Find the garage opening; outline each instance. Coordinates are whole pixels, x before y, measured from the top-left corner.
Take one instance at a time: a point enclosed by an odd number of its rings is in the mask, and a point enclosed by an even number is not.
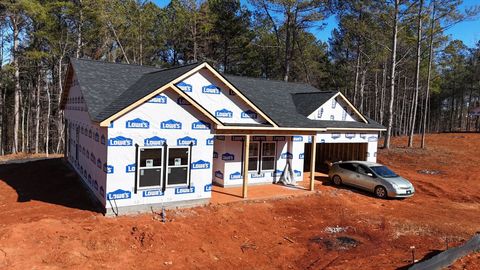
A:
[[[317,143],[316,150],[316,162],[315,166],[317,172],[328,173],[328,166],[326,163],[326,161],[336,162],[334,161],[361,160],[367,160],[367,155],[368,143]],[[305,150],[304,171],[310,171],[311,149],[311,143],[305,143]]]

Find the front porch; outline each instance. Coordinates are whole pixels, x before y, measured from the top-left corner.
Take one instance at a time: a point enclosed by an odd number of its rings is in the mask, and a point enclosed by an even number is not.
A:
[[[323,185],[323,181],[327,179],[328,175],[319,172],[315,172],[314,191],[309,190],[311,186],[310,180],[311,180],[309,172],[304,172],[303,181],[298,182],[296,187],[285,186],[280,184],[267,184],[248,186],[248,198],[243,198],[243,186],[235,187],[224,187],[213,185],[210,202],[214,204],[219,204],[243,201],[266,200],[284,198],[294,196],[305,196],[314,193],[316,189],[317,191],[319,186]]]

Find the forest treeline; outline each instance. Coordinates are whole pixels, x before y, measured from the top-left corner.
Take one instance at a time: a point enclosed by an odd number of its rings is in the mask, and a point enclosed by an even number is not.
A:
[[[321,90],[338,90],[345,94],[365,115],[387,126],[385,147],[389,147],[390,136],[471,129],[478,127],[478,120],[467,118],[468,111],[480,102],[480,43],[469,49],[461,40],[450,40],[444,30],[464,20],[477,19],[478,7],[461,10],[462,0],[387,0],[383,1],[363,0],[250,0],[241,2],[236,0],[173,0],[163,8],[150,1],[134,0],[0,0],[0,154],[23,152],[63,152],[64,124],[60,103],[69,56],[114,62],[167,67],[205,60],[224,73],[288,81],[309,83]],[[328,41],[318,40],[313,33],[321,31],[329,16],[335,16],[339,23]]]

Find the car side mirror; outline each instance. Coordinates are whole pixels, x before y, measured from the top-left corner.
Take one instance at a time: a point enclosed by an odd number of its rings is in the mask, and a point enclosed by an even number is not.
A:
[[[367,173],[367,176],[372,177],[373,177],[375,176],[371,173]]]

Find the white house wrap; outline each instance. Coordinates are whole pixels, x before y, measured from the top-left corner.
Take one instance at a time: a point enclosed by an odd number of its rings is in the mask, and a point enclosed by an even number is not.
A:
[[[360,114],[340,93],[320,91],[308,85],[221,75],[205,62],[169,69],[164,69],[77,59],[72,59],[69,67],[66,90],[62,98],[62,107],[65,112],[66,126],[66,158],[103,207],[106,213],[122,214],[133,211],[144,211],[154,207],[202,204],[208,202],[212,194],[212,185],[229,186],[244,186],[248,178],[248,184],[264,184],[277,183],[281,178],[301,182],[304,178],[304,168],[309,168],[309,161],[316,158],[317,165],[321,165],[327,160],[331,161],[354,158],[375,161],[376,157],[378,134],[384,127]],[[312,149],[317,149],[315,157],[311,157]],[[316,144],[311,144],[314,137]]]

